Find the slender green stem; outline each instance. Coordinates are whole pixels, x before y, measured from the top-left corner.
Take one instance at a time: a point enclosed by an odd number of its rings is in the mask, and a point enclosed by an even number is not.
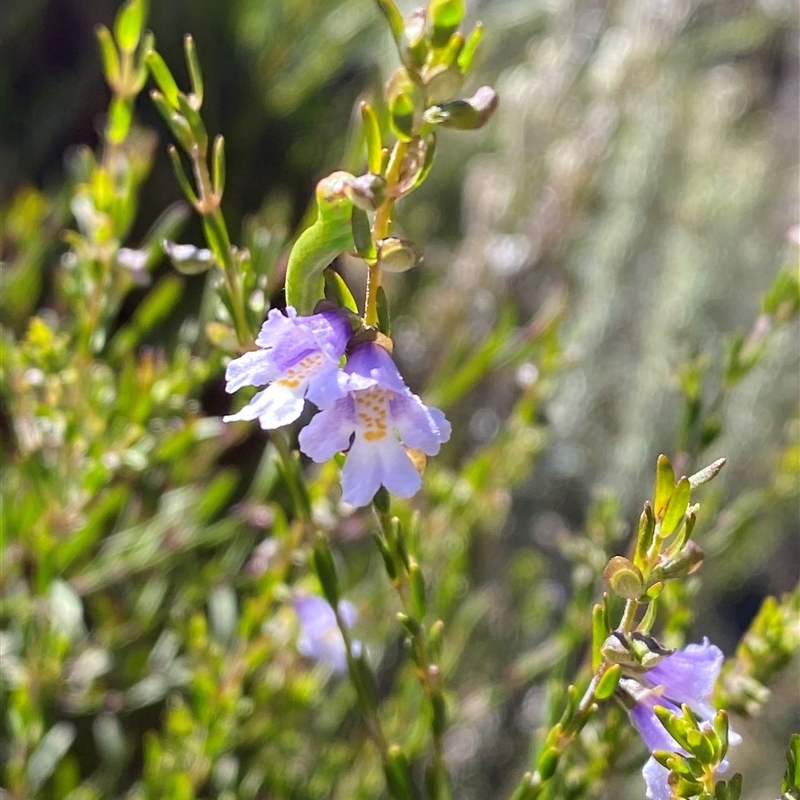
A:
[[[415,623],[409,633],[417,667],[417,676],[431,711],[431,730],[433,749],[432,782],[439,792],[445,792],[436,795],[437,799],[449,796],[449,779],[444,752],[444,726],[442,716],[444,708],[439,667],[431,657],[427,636],[427,630],[422,620],[418,618],[412,602],[409,572],[399,550],[393,518],[390,512],[374,507],[388,549],[395,561],[395,577],[388,576],[397,593],[404,613]]]
[[[221,199],[220,195],[214,191],[205,154],[196,144],[189,153],[193,167],[199,196],[197,209],[213,232],[220,244],[219,248],[211,247],[217,257],[221,259],[231,303],[234,327],[239,345],[246,346],[250,345],[251,335],[247,323],[244,308],[244,302],[236,264],[233,256],[230,239],[225,221],[220,207]]]

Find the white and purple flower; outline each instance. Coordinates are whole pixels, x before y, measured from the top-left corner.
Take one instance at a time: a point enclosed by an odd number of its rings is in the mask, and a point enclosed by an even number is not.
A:
[[[308,316],[298,316],[295,308],[287,307],[285,315],[275,308],[270,311],[255,341],[261,349],[243,354],[229,363],[226,372],[226,390],[231,393],[247,385],[264,386],[239,412],[223,417],[225,422],[258,419],[263,429],[274,429],[294,422],[302,414],[305,397],[318,406],[328,405],[346,393],[347,378],[338,366],[351,334],[350,325],[342,315],[333,310]]]
[[[721,650],[705,638],[701,644],[692,644],[666,657],[654,667],[633,679],[624,679],[621,683],[635,702],[629,712],[632,721],[650,751],[665,750],[687,755],[686,751],[672,738],[655,714],[655,708],[660,706],[680,716],[682,704],[687,704],[703,723],[711,723],[717,711],[708,703],[724,659]],[[646,797],[652,800],[669,800],[671,793],[668,781],[669,771],[652,757],[644,765],[643,772],[647,787]],[[738,744],[741,740],[741,736],[729,731],[729,744]],[[728,761],[721,761],[718,771],[723,774],[728,770]]]
[[[330,402],[328,398],[318,404],[322,409],[301,432],[299,438],[300,449],[317,462],[325,462],[338,452],[349,449],[342,473],[343,501],[358,507],[367,505],[381,486],[401,497],[411,497],[421,487],[421,477],[405,448],[418,449],[430,456],[438,453],[441,444],[449,439],[451,428],[442,411],[427,406],[407,388],[389,353],[377,343],[369,342],[355,348],[345,365],[347,394]]]
[[[297,595],[292,602],[300,624],[301,630],[297,643],[298,650],[304,656],[325,665],[338,674],[347,671],[347,657],[345,643],[341,632],[338,627],[333,609],[327,601],[320,597],[312,595]],[[343,600],[339,603],[339,612],[348,630],[355,624],[357,617],[356,610],[349,601]],[[358,656],[361,648],[360,642],[353,641],[354,655]]]

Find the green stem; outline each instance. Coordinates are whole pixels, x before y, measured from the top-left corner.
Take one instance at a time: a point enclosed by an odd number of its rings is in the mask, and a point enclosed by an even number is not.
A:
[[[444,800],[449,797],[449,777],[444,754],[444,724],[439,722],[443,706],[439,666],[431,659],[427,636],[427,630],[422,620],[418,619],[411,600],[411,590],[409,574],[404,560],[399,551],[393,518],[388,509],[382,510],[375,506],[375,512],[388,549],[395,562],[395,578],[389,577],[391,582],[397,592],[404,614],[414,621],[413,632],[409,633],[417,667],[417,674],[422,690],[431,710],[431,732],[433,748],[433,759],[430,782],[436,800]]]
[[[216,256],[221,259],[232,307],[234,327],[239,345],[244,347],[250,345],[251,333],[247,324],[242,293],[235,261],[232,252],[230,238],[220,206],[221,196],[214,191],[206,159],[206,153],[196,144],[190,150],[189,155],[192,161],[199,196],[197,209],[208,225],[212,228],[221,245],[218,249],[210,245]]]

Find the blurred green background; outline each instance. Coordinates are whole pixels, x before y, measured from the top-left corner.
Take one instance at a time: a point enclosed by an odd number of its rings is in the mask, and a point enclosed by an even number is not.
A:
[[[800,571],[797,462],[798,332],[796,319],[780,325],[761,316],[760,298],[783,265],[796,271],[798,204],[798,8],[792,0],[608,0],[500,0],[470,4],[470,18],[483,20],[487,37],[474,83],[496,85],[502,102],[494,120],[478,135],[443,132],[431,178],[400,210],[399,224],[427,253],[419,271],[386,281],[395,310],[396,355],[411,386],[445,405],[456,432],[443,461],[455,469],[504,440],[505,421],[522,389],[542,379],[543,391],[521,453],[508,446],[486,464],[501,476],[473,520],[465,521],[463,580],[479,609],[463,628],[470,641],[452,681],[460,706],[447,751],[459,800],[499,796],[524,759],[528,736],[541,720],[542,688],[526,657],[538,652],[570,602],[580,564],[571,548],[598,514],[609,530],[602,541],[623,550],[615,525],[633,524],[650,489],[657,453],[669,453],[681,475],[724,455],[729,461],[723,476],[704,495],[698,539],[708,555],[693,597],[692,640],[707,634],[730,654],[766,595],[791,591]],[[397,60],[382,18],[368,0],[315,3],[309,0],[153,1],[149,19],[160,52],[182,81],[181,37],[193,33],[206,80],[205,122],[226,137],[229,177],[223,206],[231,231],[269,229],[288,237],[303,215],[317,179],[339,166],[357,169],[352,108],[361,96],[375,96]],[[18,332],[48,297],[68,218],[65,161],[76,144],[96,146],[108,100],[92,27],[111,23],[118,4],[101,0],[6,0],[0,13],[0,201],[6,206],[32,186],[44,197],[36,248],[26,247],[29,290],[22,305],[4,308],[4,324]],[[778,756],[800,718],[796,660],[759,718],[738,723],[746,739],[734,762],[745,774],[746,798],[773,800],[783,767]],[[531,333],[527,323],[544,309],[560,321],[559,347],[555,365],[494,353],[462,390],[440,378],[502,330],[506,344]],[[158,133],[157,155],[131,238],[137,242],[164,208],[181,197],[166,159],[164,127],[145,93],[137,101],[137,121]],[[141,735],[163,720],[165,692],[122,719],[131,751],[113,791],[122,796],[142,767]],[[766,345],[761,361],[739,382],[726,381],[725,358],[737,330]],[[264,439],[255,434],[215,462],[252,476]],[[202,413],[215,416],[228,410],[218,373],[201,390]],[[640,777],[625,781],[600,789],[599,797],[642,797]],[[297,779],[263,797],[326,797]],[[108,698],[94,711],[75,714],[79,740],[89,742],[97,709],[114,710]],[[197,313],[203,281],[194,279],[179,308],[185,317]],[[4,225],[3,260],[12,260],[24,247]],[[88,743],[77,757],[81,773],[91,772],[99,756]],[[170,626],[163,597],[147,645]],[[4,450],[13,459],[12,420],[4,407]],[[344,548],[363,537],[363,524],[341,533]],[[199,224],[191,221],[181,240],[201,244]],[[120,322],[130,317],[144,292],[127,299]],[[107,691],[128,689],[138,666]],[[342,266],[355,285],[364,278],[348,264]],[[71,715],[55,702],[50,721]]]

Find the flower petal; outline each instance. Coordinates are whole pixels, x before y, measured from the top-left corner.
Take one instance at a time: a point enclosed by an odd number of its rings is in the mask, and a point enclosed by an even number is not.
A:
[[[648,759],[642,771],[647,787],[646,796],[649,800],[670,800],[671,792],[668,782],[669,771],[652,757]]]
[[[232,393],[246,385],[263,386],[274,380],[280,375],[280,371],[276,366],[270,354],[262,350],[246,352],[241,356],[230,361],[226,369],[226,392]]]
[[[668,709],[674,713],[680,714],[680,708],[652,692],[646,692],[634,705],[630,710],[630,717],[646,745],[651,752],[655,750],[666,750],[684,753],[678,744],[670,735],[656,716],[654,710],[657,705]]]
[[[305,387],[301,385],[294,390],[274,383],[255,395],[250,402],[235,414],[223,417],[224,422],[259,419],[261,427],[266,430],[274,429],[294,422],[302,413],[304,405],[303,395]]]
[[[306,397],[319,408],[323,409],[330,406],[347,393],[347,376],[338,366],[335,362],[329,361],[317,370],[309,379]]]
[[[381,485],[401,497],[412,497],[421,487],[421,477],[400,443],[389,435],[378,441],[369,441],[357,436],[348,454],[342,473],[343,500],[353,506],[360,507],[368,505]]]
[[[694,708],[704,706],[708,710],[707,701],[711,695],[724,660],[723,652],[706,638],[699,644],[691,644],[667,657],[646,673],[646,680],[653,686],[664,686],[664,695],[679,703],[686,703]]]
[[[347,449],[350,444],[350,438],[354,430],[354,425],[352,421],[352,399],[348,396],[336,401],[332,407],[321,410],[299,434],[299,445],[302,452],[318,463],[325,462],[338,452]]]
[[[367,388],[372,385],[377,385],[384,389],[388,389],[397,392],[407,391],[405,384],[390,354],[381,346],[371,341],[355,348],[348,360],[344,370],[351,375],[349,388],[353,391]]]
[[[425,406],[419,397],[407,390],[402,394],[396,394],[391,401],[392,419],[402,442],[409,447],[420,449],[428,455],[436,455],[439,451],[441,443],[449,439],[451,428],[443,413],[437,409]]]

